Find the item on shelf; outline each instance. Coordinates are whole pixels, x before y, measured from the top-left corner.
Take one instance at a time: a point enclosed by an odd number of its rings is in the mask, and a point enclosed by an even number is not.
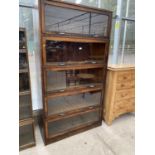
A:
[[[35,141],[34,126],[34,122],[32,114],[32,106],[31,95],[30,80],[30,76],[28,64],[27,48],[26,37],[26,32],[25,28],[20,28],[19,31],[19,53],[19,146],[20,150],[30,147],[35,145]]]
[[[42,55],[42,71],[43,113],[40,122],[40,126],[45,144],[48,144],[72,135],[101,125],[102,121],[102,113],[104,93],[106,73],[108,53],[109,49],[112,14],[110,11],[92,8],[55,0],[51,1],[40,0],[41,35]]]

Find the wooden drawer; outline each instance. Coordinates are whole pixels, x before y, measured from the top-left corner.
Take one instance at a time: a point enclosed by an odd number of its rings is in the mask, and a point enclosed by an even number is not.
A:
[[[117,91],[115,95],[115,101],[118,101],[126,99],[133,98],[135,95],[135,90],[133,89],[129,89],[125,90]]]
[[[117,90],[126,89],[134,88],[135,86],[135,81],[133,79],[132,81],[128,81],[120,83],[121,82],[117,83],[116,88]]]
[[[130,80],[134,80],[135,75],[134,77],[134,71],[129,71],[131,72],[127,71],[125,72],[118,72],[117,75],[117,82],[122,82]]]
[[[122,108],[118,109],[120,110],[114,111],[114,117],[117,117],[123,114],[131,112],[135,112],[133,111],[135,110],[133,105],[132,107],[130,106],[125,109],[120,109]]]
[[[134,107],[135,103],[135,98],[132,98],[128,99],[115,102],[114,107],[114,111],[116,111],[120,109],[128,109],[130,107]]]

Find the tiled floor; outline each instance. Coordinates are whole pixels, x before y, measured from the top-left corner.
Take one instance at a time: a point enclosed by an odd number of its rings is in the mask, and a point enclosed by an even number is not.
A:
[[[40,131],[38,127],[36,129],[36,142],[37,142],[36,146],[22,151],[21,150],[20,155],[134,155],[134,138],[135,140],[134,131],[135,126],[134,124],[135,118],[133,113],[131,113],[122,116],[116,119],[111,126],[108,126],[103,122],[102,126],[92,129],[76,135],[57,142],[53,143],[49,145],[45,146],[44,145],[42,138],[40,134]]]

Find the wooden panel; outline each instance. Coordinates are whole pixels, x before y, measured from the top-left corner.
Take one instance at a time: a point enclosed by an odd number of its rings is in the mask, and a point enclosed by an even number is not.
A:
[[[20,150],[22,150],[22,149],[30,147],[35,145],[34,129],[34,124],[28,124],[26,125],[20,126],[19,131],[19,140]]]
[[[71,117],[64,119],[59,120],[57,121],[53,121],[48,123],[48,129],[49,137],[54,137],[76,129],[79,128],[80,128],[89,124],[89,125],[95,122],[99,121],[99,115],[98,111],[94,111],[96,112],[91,112],[76,116]]]
[[[132,98],[128,99],[115,102],[114,106],[115,104],[114,109],[116,111],[119,109],[127,109],[127,107],[134,107],[135,103],[135,98]]]
[[[122,71],[124,72],[118,72],[117,75],[118,73],[117,82],[121,82],[129,80],[134,80],[134,72],[125,71],[127,72]]]
[[[135,95],[134,89],[126,89],[128,90],[123,90],[116,92],[115,99],[115,101],[117,101],[125,99],[133,98]]]
[[[136,87],[135,86],[135,81],[133,79],[132,81],[128,81],[119,83],[118,82],[116,86],[117,90],[127,89]]]

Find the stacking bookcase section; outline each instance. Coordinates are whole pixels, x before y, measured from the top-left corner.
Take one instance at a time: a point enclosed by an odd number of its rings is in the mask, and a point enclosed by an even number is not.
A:
[[[42,55],[42,81],[43,103],[43,113],[40,125],[41,127],[45,144],[48,144],[72,135],[89,129],[101,125],[102,119],[102,113],[106,74],[110,35],[112,13],[108,11],[74,4],[55,0],[40,0],[40,14]]]
[[[19,31],[19,126],[19,144],[20,150],[30,147],[35,145],[34,126],[33,118],[32,113],[32,106],[31,95],[30,76],[29,71],[28,56],[27,49],[26,36],[26,32],[25,28],[20,28]]]
[[[33,119],[27,119],[23,121],[20,121],[19,134],[19,142],[20,150],[30,147],[35,145],[35,140],[34,136],[35,138],[34,129],[34,124]]]

